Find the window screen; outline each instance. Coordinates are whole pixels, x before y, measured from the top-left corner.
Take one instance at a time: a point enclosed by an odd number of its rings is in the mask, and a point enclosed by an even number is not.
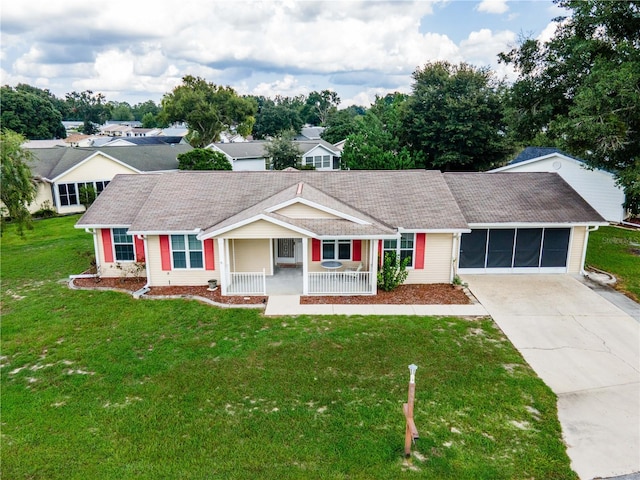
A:
[[[461,239],[459,266],[461,268],[485,268],[485,260],[487,236],[487,229],[478,229],[468,233],[462,234]]]
[[[570,229],[566,228],[547,228],[544,232],[543,246],[542,250],[541,267],[565,267],[567,258],[570,233]]]
[[[518,229],[516,237],[516,246],[514,262],[514,267],[538,267],[539,265],[541,240],[542,240],[542,228],[532,228],[530,229]]]

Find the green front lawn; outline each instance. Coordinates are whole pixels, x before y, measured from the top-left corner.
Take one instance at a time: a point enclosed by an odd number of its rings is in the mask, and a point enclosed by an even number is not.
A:
[[[616,288],[624,292],[635,301],[640,302],[640,230],[630,230],[614,227],[600,227],[597,231],[590,233],[586,261],[587,265],[595,267],[615,275],[618,281]]]
[[[181,300],[135,300],[122,293],[69,290],[59,279],[87,268],[91,236],[71,228],[75,217],[40,221],[24,241],[7,231],[2,239],[2,478],[72,479],[183,478],[204,479],[377,479],[400,478],[441,479],[575,479],[562,443],[554,394],[540,381],[490,319],[411,317],[263,317],[257,310],[225,310]],[[410,465],[403,461],[404,421],[401,407],[406,398],[409,363],[418,363],[415,420],[420,433]]]

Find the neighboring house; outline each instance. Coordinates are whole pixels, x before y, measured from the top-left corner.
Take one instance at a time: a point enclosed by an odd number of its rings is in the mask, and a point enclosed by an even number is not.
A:
[[[310,166],[313,165],[315,169],[324,171],[329,170],[340,170],[340,162],[341,152],[329,142],[322,140],[315,140],[311,141],[296,141],[302,153],[302,165]]]
[[[65,139],[54,139],[50,140],[28,140],[22,144],[22,148],[32,149],[47,148],[51,148],[61,146],[67,146]]]
[[[321,135],[325,129],[325,127],[311,126],[307,125],[307,126],[302,127],[301,131],[297,136],[296,134],[295,140],[301,141],[314,140],[321,140]]]
[[[266,142],[260,141],[253,141],[249,142],[225,143],[213,143],[206,147],[215,151],[223,153],[227,158],[231,164],[234,171],[262,171],[266,170],[265,146]]]
[[[610,222],[619,223],[626,218],[624,190],[616,184],[615,177],[612,173],[599,169],[589,169],[584,161],[566,154],[556,148],[544,147],[527,147],[515,159],[505,166],[493,170],[490,172],[556,172],[597,211],[604,218]]]
[[[264,171],[267,167],[266,147],[269,143],[266,141],[247,141],[249,142],[229,143],[214,143],[206,147],[224,153],[230,162],[234,171]],[[323,140],[309,140],[307,141],[294,141],[293,143],[297,145],[301,153],[302,165],[307,165],[314,166],[316,170],[340,170],[340,152],[331,144]]]
[[[343,152],[345,144],[346,144],[346,139],[343,140],[334,144],[334,147],[337,151],[342,152]]]
[[[48,205],[61,214],[82,212],[86,209],[81,205],[79,195],[80,187],[84,185],[92,185],[99,194],[115,175],[122,174],[157,173],[177,170],[178,166],[177,155],[193,149],[188,145],[151,145],[132,148],[124,147],[78,148],[60,147],[30,150],[34,155],[34,161],[31,167],[32,172],[38,184],[37,198],[29,207],[30,211],[34,212]]]
[[[410,258],[406,283],[449,283],[458,271],[480,273],[522,272],[533,273],[580,273],[583,268],[589,229],[607,223],[557,175],[546,173],[506,174],[443,174],[438,171],[415,170],[411,171],[341,171],[329,175],[313,171],[229,172],[178,172],[159,175],[118,175],[75,225],[93,234],[98,276],[115,277],[143,262],[148,286],[203,285],[216,279],[224,295],[272,294],[280,291],[274,282],[286,272],[294,292],[302,294],[374,294],[377,290],[377,273],[384,252],[394,252],[401,258]]]
[[[115,137],[101,146],[103,147],[118,146],[129,146],[152,145],[164,145],[187,144],[186,140],[181,136],[140,136],[136,137]]]

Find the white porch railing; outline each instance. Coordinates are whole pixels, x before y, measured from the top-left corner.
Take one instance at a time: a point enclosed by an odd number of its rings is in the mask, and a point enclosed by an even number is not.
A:
[[[308,294],[334,294],[338,295],[353,294],[373,294],[370,278],[370,272],[366,271],[362,272],[310,272],[308,275]]]
[[[266,295],[266,278],[265,269],[261,272],[230,272],[230,282],[227,288],[227,295]]]

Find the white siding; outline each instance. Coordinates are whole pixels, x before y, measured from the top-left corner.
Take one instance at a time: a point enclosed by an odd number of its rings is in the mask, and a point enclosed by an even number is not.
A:
[[[337,216],[301,203],[296,203],[280,209],[274,212],[290,218],[296,218],[300,219],[304,218],[319,219],[337,219]]]
[[[300,234],[288,229],[264,220],[257,220],[257,221],[228,232],[224,234],[224,237],[231,238],[285,238],[300,237]]]
[[[584,243],[586,239],[586,227],[573,227],[571,236],[567,261],[567,273],[575,274],[579,274],[583,267],[582,263],[584,248]]]
[[[209,270],[201,269],[197,270],[185,269],[181,269],[166,271],[162,270],[159,236],[148,236],[147,241],[147,269],[149,273],[151,286],[190,286],[207,285],[208,279],[215,279],[220,280],[217,262],[218,258],[217,243],[214,243],[214,253],[216,261],[216,270]]]
[[[264,158],[259,159],[239,159],[231,162],[233,171],[266,171],[266,163]]]
[[[411,269],[405,282],[408,284],[443,283],[450,283],[451,277],[453,234],[426,234],[424,269]]]
[[[498,170],[506,172],[556,172],[578,193],[606,220],[612,222],[619,222],[623,220],[625,212],[623,206],[625,199],[624,190],[615,184],[615,179],[612,174],[602,170],[587,170],[582,163],[562,155],[553,155],[548,157],[544,157],[539,160],[517,164]]]

